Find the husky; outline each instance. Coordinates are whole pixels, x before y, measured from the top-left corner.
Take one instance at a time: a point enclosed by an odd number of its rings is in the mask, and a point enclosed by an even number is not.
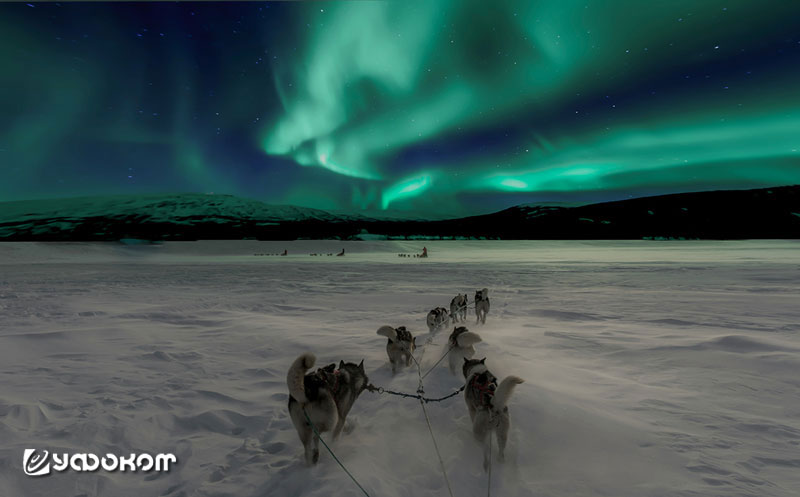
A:
[[[473,433],[477,440],[483,444],[484,452],[483,470],[488,469],[491,446],[489,438],[493,429],[496,436],[498,445],[499,461],[504,463],[504,452],[510,427],[510,421],[507,405],[514,387],[525,380],[515,376],[508,376],[501,381],[498,386],[497,379],[485,366],[485,358],[478,360],[465,358],[462,367],[463,374],[466,380],[465,393],[465,399],[473,426]]]
[[[452,319],[454,323],[459,322],[459,317],[462,321],[466,322],[468,300],[466,294],[459,294],[451,300],[450,307],[450,314]]]
[[[475,304],[475,310],[477,318],[476,323],[485,324],[486,318],[490,308],[490,304],[488,296],[488,289],[486,288],[481,289],[476,291],[474,300]]]
[[[396,328],[386,325],[377,330],[378,335],[384,336],[388,339],[386,347],[392,369],[392,373],[395,374],[398,366],[410,366],[412,361],[412,355],[416,348],[416,338],[411,335],[404,326]]]
[[[449,364],[449,368],[452,374],[457,374],[457,369],[462,363],[462,358],[467,359],[472,358],[475,354],[474,344],[482,341],[481,337],[477,334],[469,331],[466,327],[455,327],[448,339],[448,344],[451,348],[448,354]]]
[[[446,309],[442,307],[437,307],[429,312],[426,319],[427,325],[431,333],[438,331],[443,328],[447,327],[449,324],[450,317]]]
[[[337,439],[344,426],[346,417],[358,397],[366,388],[369,383],[362,360],[360,364],[339,362],[338,371],[333,363],[323,368],[318,368],[315,373],[305,374],[315,365],[316,357],[311,353],[305,353],[294,361],[287,374],[287,384],[289,391],[288,409],[293,423],[303,444],[305,460],[308,465],[317,464],[319,457],[319,436],[309,423],[304,410],[319,433],[333,431],[333,438]]]

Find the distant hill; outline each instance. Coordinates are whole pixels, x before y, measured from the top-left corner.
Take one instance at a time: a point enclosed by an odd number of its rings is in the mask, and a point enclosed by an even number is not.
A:
[[[127,195],[20,201],[0,203],[0,239],[11,240],[118,240],[122,238],[139,238],[164,240],[217,239],[255,237],[263,231],[274,231],[276,226],[296,226],[300,229],[332,235],[324,227],[347,219],[317,209],[269,204],[228,195],[190,194],[166,194],[161,195]]]
[[[496,235],[505,238],[534,239],[636,239],[641,238],[682,239],[800,238],[800,185],[762,189],[714,191],[665,195],[594,204],[571,208],[519,206],[486,216],[479,216],[475,223],[484,227],[499,226],[495,231]]]
[[[573,207],[522,205],[491,214],[454,219],[430,221],[422,220],[380,219],[354,215],[336,215],[317,209],[266,204],[258,201],[226,195],[187,194],[132,196],[114,196],[8,202],[0,203],[0,240],[74,241],[135,239],[154,240],[240,239],[287,240],[302,238],[374,239],[389,238],[612,239],[697,239],[800,238],[800,185],[765,189],[699,192],[648,197]]]

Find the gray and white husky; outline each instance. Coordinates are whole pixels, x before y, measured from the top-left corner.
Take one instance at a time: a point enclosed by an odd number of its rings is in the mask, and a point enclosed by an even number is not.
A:
[[[512,392],[515,386],[523,382],[521,378],[514,376],[507,376],[498,385],[496,377],[485,367],[485,359],[475,360],[465,358],[462,369],[466,381],[465,394],[465,399],[473,426],[473,433],[477,440],[483,444],[484,452],[484,470],[488,469],[490,449],[491,450],[489,435],[494,431],[497,441],[500,462],[504,462],[504,452],[510,427],[510,422],[507,405]]]
[[[459,321],[459,317],[462,321],[466,321],[468,300],[466,294],[460,294],[460,293],[451,300],[450,307],[450,316],[454,323]]]
[[[338,371],[333,363],[310,374],[305,373],[314,366],[316,359],[313,353],[305,353],[294,361],[287,374],[287,384],[290,394],[288,404],[290,416],[305,450],[305,462],[310,465],[317,464],[319,457],[319,436],[315,433],[303,411],[305,410],[319,433],[332,431],[334,440],[338,437],[344,426],[346,417],[358,397],[365,389],[369,381],[364,369],[363,359],[359,365],[340,361]]]
[[[426,320],[428,328],[431,333],[438,331],[443,328],[448,327],[450,319],[447,309],[443,307],[437,307],[428,312]]]
[[[484,288],[481,290],[476,291],[474,300],[475,304],[475,310],[477,318],[476,323],[485,324],[486,318],[490,308],[490,304],[488,296],[488,288]]]
[[[416,337],[413,337],[409,331],[403,326],[395,328],[385,325],[376,330],[378,335],[384,336],[388,339],[386,347],[387,352],[391,365],[393,374],[395,374],[398,366],[410,366],[412,361],[412,355],[416,348]]]
[[[482,340],[478,334],[469,331],[466,327],[455,327],[448,339],[448,344],[451,348],[448,355],[449,363],[449,368],[452,374],[457,374],[457,368],[463,364],[463,359],[467,359],[472,358],[475,354],[474,344]]]

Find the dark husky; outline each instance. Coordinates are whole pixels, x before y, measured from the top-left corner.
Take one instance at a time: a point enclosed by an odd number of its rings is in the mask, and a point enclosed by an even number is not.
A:
[[[498,443],[499,461],[504,462],[504,451],[507,441],[510,424],[507,403],[515,386],[524,381],[516,376],[508,376],[502,380],[498,386],[497,379],[485,366],[485,358],[480,360],[465,359],[462,368],[463,374],[466,380],[465,399],[473,425],[473,435],[484,445],[484,470],[488,469],[490,448],[489,441],[490,430],[494,430]]]
[[[392,369],[392,373],[395,374],[398,366],[410,366],[412,361],[412,355],[416,348],[416,338],[411,335],[404,326],[396,328],[386,325],[377,330],[378,335],[384,336],[388,339],[386,347]]]
[[[427,325],[431,333],[436,332],[443,328],[448,327],[450,319],[447,309],[441,307],[437,307],[429,312],[426,319]]]
[[[484,289],[476,291],[474,300],[475,306],[475,310],[477,318],[476,323],[485,324],[486,318],[490,308],[490,304],[488,296],[488,289],[484,287]]]
[[[305,353],[294,361],[287,374],[287,385],[290,393],[288,407],[292,421],[304,446],[306,463],[310,465],[317,463],[319,456],[319,436],[315,434],[304,413],[304,408],[319,433],[333,430],[333,438],[337,439],[344,426],[346,417],[358,397],[365,389],[369,381],[364,369],[363,359],[359,365],[340,361],[338,370],[331,364],[310,374],[304,374],[315,365],[316,357],[311,353]]]
[[[459,294],[451,300],[450,307],[450,314],[452,319],[454,323],[459,322],[459,317],[462,321],[466,321],[467,311],[468,302],[466,294]]]

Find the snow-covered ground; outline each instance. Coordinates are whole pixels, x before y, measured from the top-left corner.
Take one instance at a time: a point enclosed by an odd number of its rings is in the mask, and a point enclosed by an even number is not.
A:
[[[318,466],[309,469],[302,463],[302,447],[288,417],[285,375],[292,360],[305,350],[315,352],[319,364],[363,359],[372,383],[399,391],[416,391],[417,374],[411,369],[391,378],[383,339],[374,333],[382,324],[403,325],[425,338],[427,310],[448,305],[454,294],[489,287],[492,306],[486,325],[475,326],[473,313],[467,326],[484,338],[477,352],[499,378],[513,373],[525,379],[509,403],[512,425],[506,463],[492,465],[492,496],[797,496],[800,479],[800,243],[791,241],[696,242],[422,242],[244,241],[128,246],[117,244],[0,244],[0,496],[353,496],[360,492],[323,448]],[[364,392],[350,413],[351,430],[332,446],[338,456],[372,496],[442,496],[448,494],[420,407],[417,401]],[[486,495],[487,481],[462,396],[427,406],[455,497]],[[22,474],[22,456],[25,448],[106,454],[174,452],[179,461],[169,473],[65,472],[37,479]],[[425,379],[428,396],[443,396],[463,384],[442,365]],[[446,331],[424,350],[423,366],[430,366],[442,354]],[[397,252],[419,252],[424,244],[429,248],[430,259],[399,258]],[[336,253],[344,246],[346,257],[310,257],[308,253]],[[288,257],[254,256],[287,250]]]

